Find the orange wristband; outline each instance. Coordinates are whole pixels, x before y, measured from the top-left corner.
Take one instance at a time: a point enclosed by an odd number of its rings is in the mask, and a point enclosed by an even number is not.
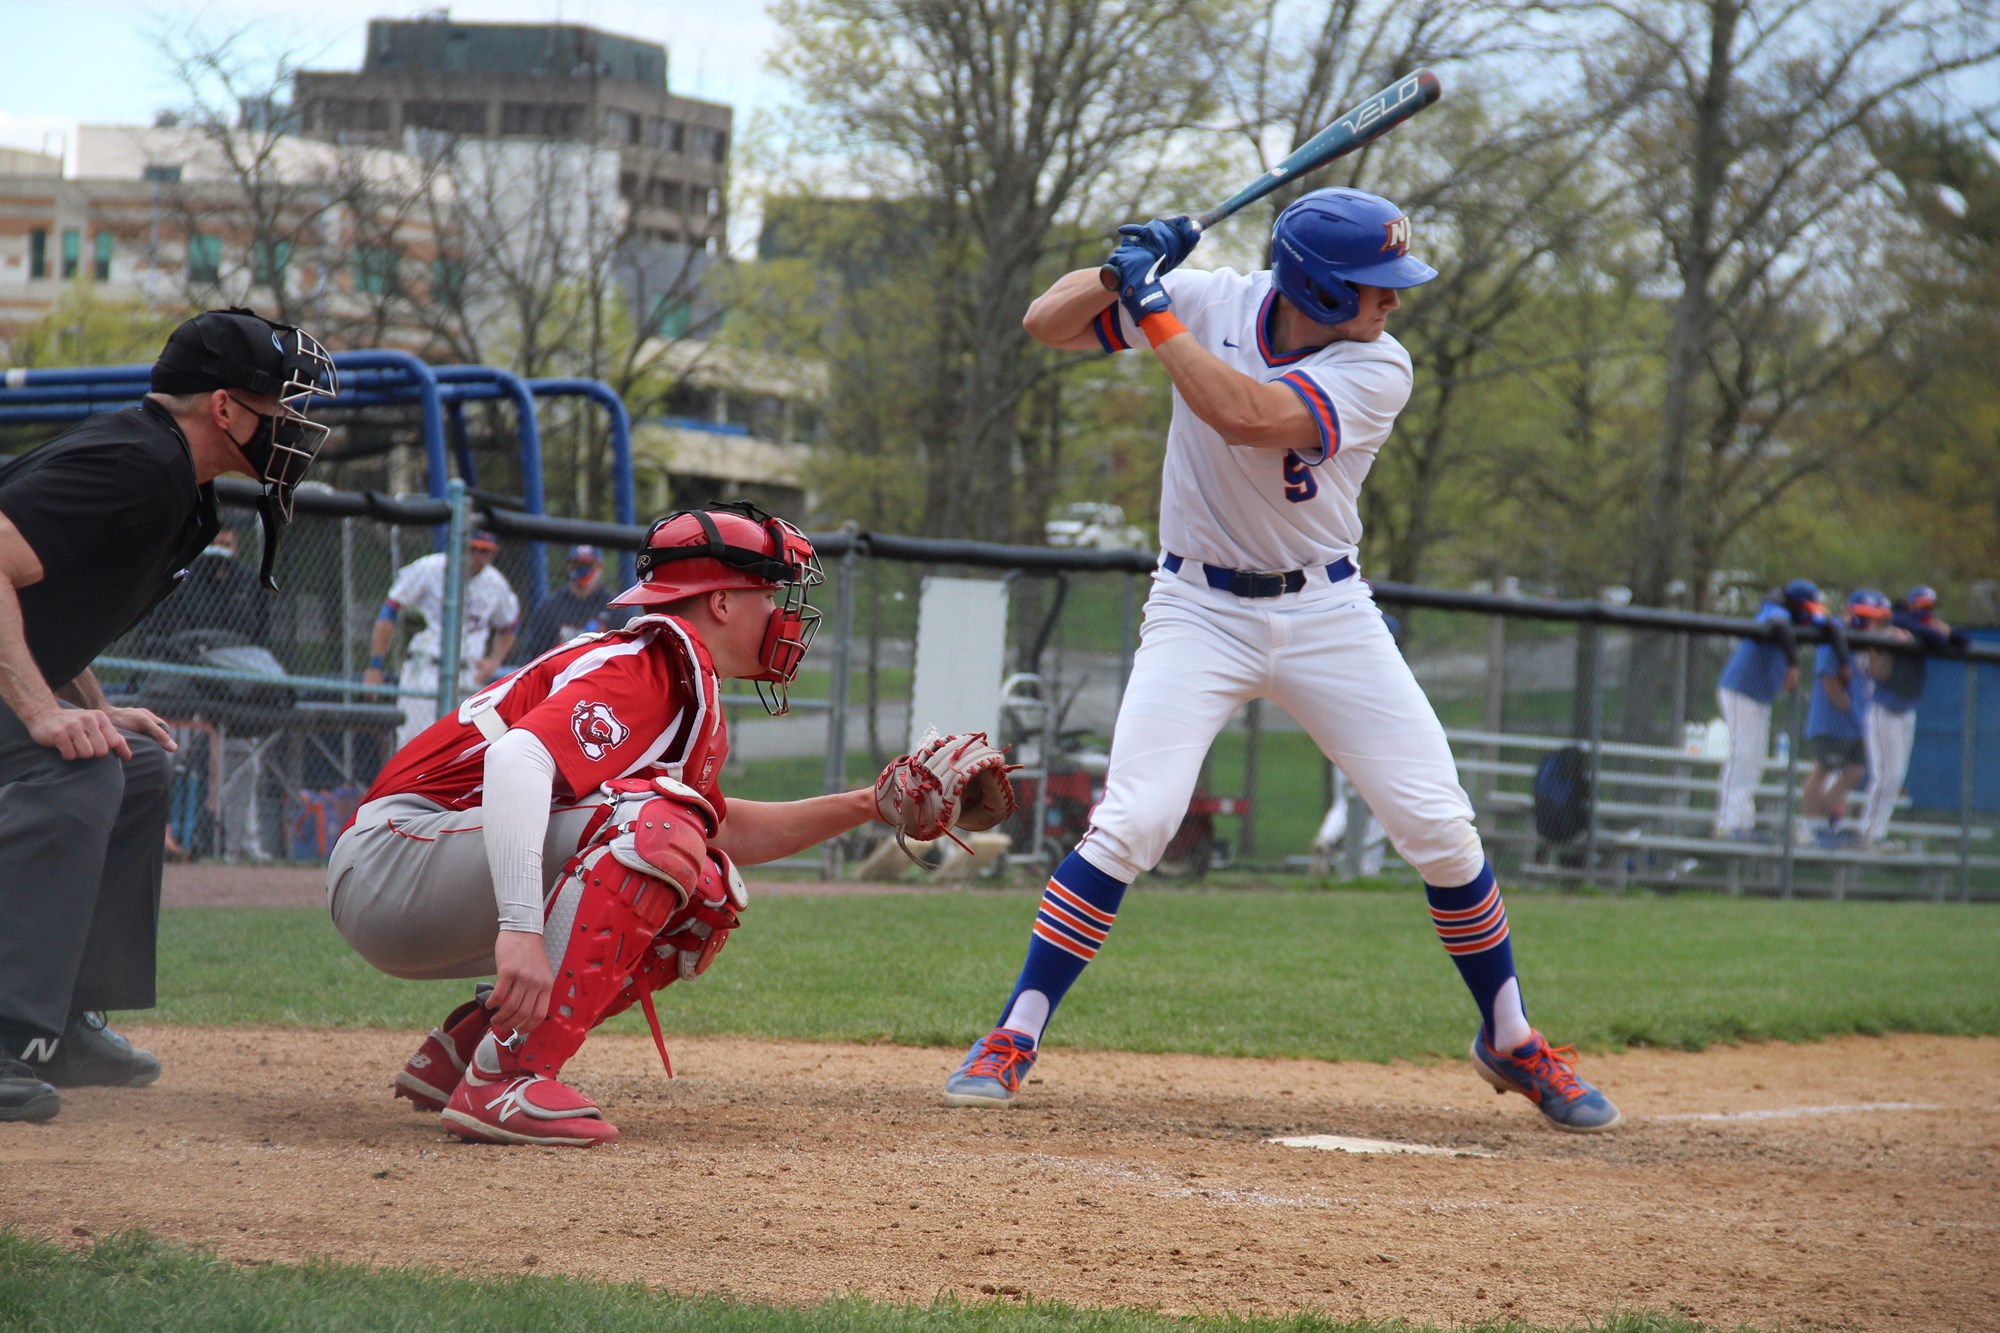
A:
[[[1188,331],[1171,310],[1149,313],[1139,321],[1139,328],[1155,349],[1172,338]]]

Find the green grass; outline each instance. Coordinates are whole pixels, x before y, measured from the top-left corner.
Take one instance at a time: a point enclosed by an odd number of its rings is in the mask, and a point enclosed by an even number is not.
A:
[[[1514,893],[1508,906],[1530,1014],[1558,1040],[1601,1051],[1636,1043],[1691,1049],[1740,1038],[1806,1040],[1840,1033],[2000,1033],[2000,989],[1991,984],[2000,913],[1987,906],[1632,896],[1620,899]],[[1474,1013],[1414,891],[1141,890],[1129,895],[1114,940],[1065,1004],[1055,1031],[1062,1044],[1138,1051],[1375,1060],[1459,1056]],[[1018,968],[1035,900],[1029,892],[975,891],[937,895],[757,899],[723,959],[706,977],[664,995],[665,1021],[674,1032],[949,1045],[967,1041],[992,1019]],[[163,921],[159,1021],[193,1024],[427,1027],[465,996],[465,982],[401,982],[375,972],[348,950],[319,910],[206,908],[169,911]],[[613,1026],[641,1032],[641,1020],[627,1013]]]
[[[552,1276],[460,1277],[422,1269],[373,1269],[321,1260],[298,1265],[239,1266],[208,1252],[169,1245],[135,1232],[107,1238],[80,1252],[0,1230],[0,1327],[20,1333],[236,1333],[320,1333],[359,1329],[432,1333],[674,1333],[680,1329],[717,1333],[1147,1333],[1391,1333],[1416,1327],[1402,1323],[1330,1321],[1306,1315],[1277,1319],[1180,1318],[1131,1310],[1086,1310],[1059,1304],[999,1300],[974,1304],[941,1298],[923,1306],[838,1297],[804,1309],[766,1306],[715,1296],[687,1296],[653,1291],[641,1285]],[[1626,1315],[1590,1324],[1591,1333],[1696,1333],[1700,1326],[1673,1316]],[[1478,1326],[1493,1333],[1525,1328],[1511,1323]]]

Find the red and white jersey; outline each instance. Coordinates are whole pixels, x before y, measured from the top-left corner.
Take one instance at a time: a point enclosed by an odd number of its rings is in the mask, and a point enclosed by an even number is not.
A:
[[[581,636],[557,647],[463,701],[456,711],[421,732],[393,756],[364,796],[362,804],[390,794],[413,794],[455,810],[480,805],[487,745],[510,728],[526,729],[542,740],[558,767],[554,804],[572,805],[608,780],[645,771],[667,773],[699,791],[723,818],[727,811],[717,781],[729,744],[719,702],[719,681],[707,651],[683,620],[654,614],[637,618],[621,629]]]
[[[1200,344],[1234,369],[1261,381],[1282,383],[1300,398],[1319,427],[1318,453],[1233,446],[1192,412],[1176,389],[1163,472],[1160,512],[1161,545],[1174,554],[1227,568],[1276,572],[1309,567],[1356,555],[1363,531],[1357,505],[1363,481],[1412,390],[1412,365],[1406,349],[1386,332],[1373,342],[1344,341],[1282,354],[1272,349],[1277,297],[1268,272],[1180,270],[1162,278],[1177,317]],[[1094,324],[1106,351],[1125,350],[1142,337],[1121,303],[1113,302]]]

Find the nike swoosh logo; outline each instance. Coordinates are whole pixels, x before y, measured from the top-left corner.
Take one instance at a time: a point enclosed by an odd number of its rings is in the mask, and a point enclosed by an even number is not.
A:
[[[1236,349],[1238,345],[1225,337],[1222,341],[1222,345],[1227,348]]]

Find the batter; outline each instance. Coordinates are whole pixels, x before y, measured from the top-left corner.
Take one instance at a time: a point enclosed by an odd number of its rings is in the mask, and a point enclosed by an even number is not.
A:
[[[1402,658],[1357,568],[1360,487],[1412,390],[1411,358],[1385,328],[1402,290],[1431,280],[1437,271],[1409,255],[1410,220],[1385,199],[1351,188],[1307,193],[1277,218],[1270,271],[1174,271],[1200,237],[1186,218],[1127,225],[1110,261],[1121,277],[1117,294],[1106,292],[1094,267],[1064,275],[1031,305],[1023,324],[1036,339],[1056,349],[1120,351],[1146,340],[1175,385],[1159,513],[1163,552],[1146,605],[1143,638],[1116,722],[1105,796],[1087,833],[1046,885],[1022,971],[996,1025],[944,1085],[950,1105],[1008,1106],[1037,1056],[1053,1011],[1107,938],[1127,885],[1159,860],[1188,806],[1205,753],[1233,713],[1250,699],[1268,698],[1298,719],[1376,813],[1397,851],[1423,875],[1435,929],[1476,1000],[1482,1021],[1471,1048],[1475,1069],[1498,1090],[1525,1094],[1555,1127],[1584,1133],[1612,1128],[1620,1114],[1604,1095],[1576,1076],[1574,1050],[1554,1047],[1528,1023],[1514,969],[1505,910],[1440,723]]]

